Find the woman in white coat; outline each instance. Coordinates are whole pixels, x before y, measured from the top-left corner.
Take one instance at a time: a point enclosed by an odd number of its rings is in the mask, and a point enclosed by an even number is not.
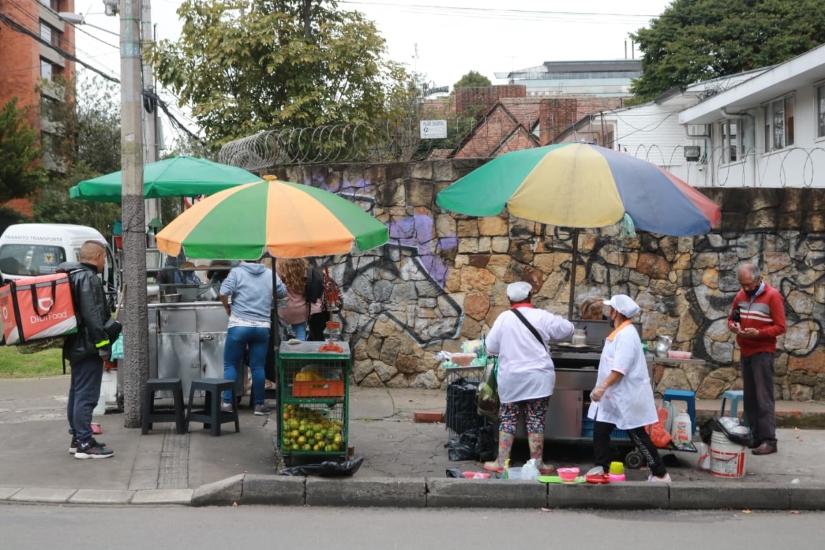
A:
[[[631,324],[631,319],[641,308],[628,296],[620,294],[603,303],[609,307],[609,318],[614,330],[606,339],[601,356],[596,387],[591,392],[592,402],[587,416],[595,421],[593,441],[596,466],[602,466],[607,477],[610,461],[610,433],[617,428],[627,432],[631,440],[645,459],[652,473],[647,480],[653,482],[670,482],[671,478],[662,462],[659,454],[644,427],[658,422],[652,387],[638,332]]]

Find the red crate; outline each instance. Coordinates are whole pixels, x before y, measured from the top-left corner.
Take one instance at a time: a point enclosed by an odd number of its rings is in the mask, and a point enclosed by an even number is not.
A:
[[[293,381],[293,397],[342,397],[345,393],[345,385],[343,380],[324,380],[320,381]]]

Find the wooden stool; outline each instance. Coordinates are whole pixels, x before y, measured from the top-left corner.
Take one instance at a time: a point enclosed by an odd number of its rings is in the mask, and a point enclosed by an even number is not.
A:
[[[181,378],[169,378],[165,379],[147,379],[145,390],[142,429],[142,435],[146,435],[152,429],[155,422],[175,422],[177,433],[181,434],[186,433]],[[160,410],[155,408],[155,392],[167,390],[171,391],[174,399],[174,405],[172,410],[164,408]]]
[[[188,431],[190,421],[202,422],[205,428],[209,427],[212,436],[221,436],[221,423],[234,421],[236,434],[239,430],[239,420],[235,398],[235,381],[211,378],[192,380],[186,418],[186,427]],[[204,409],[192,412],[192,407],[196,389],[205,391],[204,404]],[[222,392],[227,390],[231,391],[232,412],[221,412]]]

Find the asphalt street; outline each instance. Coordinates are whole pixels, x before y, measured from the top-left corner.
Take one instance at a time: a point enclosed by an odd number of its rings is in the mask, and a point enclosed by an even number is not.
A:
[[[0,504],[0,539],[3,547],[19,550],[54,548],[65,550],[86,550],[91,547],[131,550],[187,548],[210,549],[271,547],[316,550],[320,548],[351,549],[419,549],[568,547],[619,550],[645,548],[779,548],[792,546],[796,550],[820,550],[823,546],[822,524],[825,513],[723,511],[719,512],[594,512],[478,509],[474,510],[422,510],[244,506],[231,508],[27,506]]]

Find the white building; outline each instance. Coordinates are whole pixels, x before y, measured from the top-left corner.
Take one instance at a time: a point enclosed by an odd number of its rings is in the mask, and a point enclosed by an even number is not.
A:
[[[701,162],[689,163],[687,180],[693,185],[739,187],[825,187],[825,44],[786,62],[768,69],[726,90],[711,96],[679,113],[679,123],[692,130],[701,129],[693,142],[702,148]]]
[[[495,72],[496,79],[505,79],[508,84],[517,84],[527,86],[527,96],[549,96],[582,95],[601,97],[631,97],[630,88],[633,80],[641,75],[641,60],[623,60],[577,61],[565,61],[545,62],[539,66],[508,72]]]
[[[699,103],[706,98],[715,96],[766,71],[762,69],[756,71],[694,84],[683,90],[675,88],[657,97],[653,102],[586,116],[555,138],[552,143],[587,141],[625,152],[635,157],[644,159],[663,168],[695,186],[707,186],[704,170],[690,169],[697,162],[686,159],[685,146],[700,146],[700,159],[704,152],[701,146],[705,138],[695,138],[704,135],[708,129],[688,127],[680,123],[679,116],[683,110]]]

